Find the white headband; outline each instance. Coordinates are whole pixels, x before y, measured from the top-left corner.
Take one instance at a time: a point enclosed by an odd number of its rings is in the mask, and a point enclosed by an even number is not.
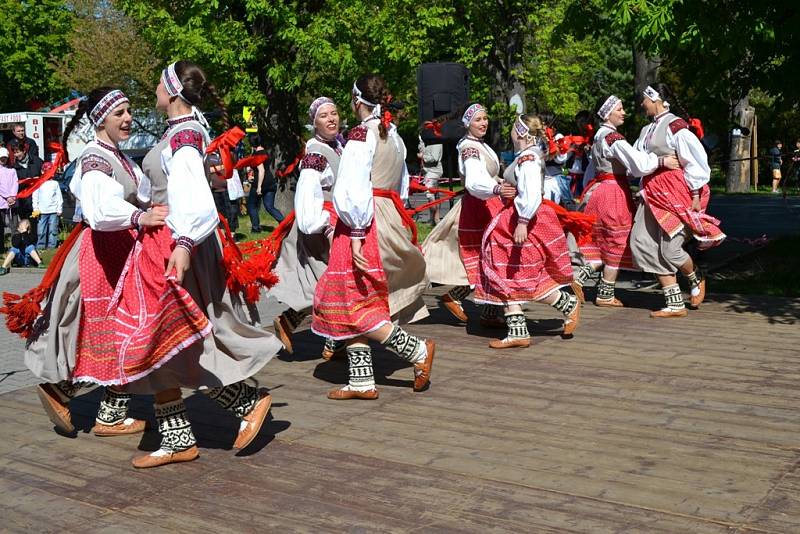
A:
[[[643,95],[649,99],[653,102],[660,100],[662,100],[663,104],[666,108],[670,108],[669,102],[663,100],[660,94],[654,89],[649,85],[643,90]]]
[[[119,90],[112,90],[104,96],[100,100],[89,113],[89,118],[91,122],[95,127],[99,127],[107,116],[111,113],[111,111],[120,105],[129,102],[129,100],[125,94]]]
[[[380,104],[376,104],[371,102],[367,100],[362,97],[362,93],[354,81],[352,92],[353,97],[358,101],[369,107],[374,107],[370,117],[379,118],[381,114],[381,108]]]
[[[603,121],[607,120],[610,114],[615,108],[620,101],[620,99],[614,95],[610,95],[606,100],[597,112],[597,114]]]
[[[528,126],[522,121],[522,115],[518,115],[515,121],[514,125],[514,129],[518,136],[524,138],[530,136],[530,130]]]
[[[164,69],[163,69],[161,78],[168,94],[172,97],[180,96],[181,91],[183,90],[183,86],[176,72],[175,67],[176,63],[173,62]]]
[[[474,103],[467,108],[462,117],[462,122],[465,127],[469,127],[472,120],[478,112],[482,111],[486,111],[482,105],[478,103]]]
[[[324,106],[329,105],[336,106],[334,101],[327,97],[322,96],[315,99],[309,107],[308,114],[312,127],[319,112]]]

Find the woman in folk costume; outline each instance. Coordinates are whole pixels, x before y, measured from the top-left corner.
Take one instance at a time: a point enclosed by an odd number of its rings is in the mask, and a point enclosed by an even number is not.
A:
[[[29,339],[24,361],[35,376],[47,381],[36,388],[39,397],[54,426],[65,432],[74,432],[67,403],[84,386],[90,383],[107,384],[93,431],[99,437],[143,432],[146,422],[127,418],[127,407],[131,396],[121,388],[125,384],[151,372],[170,358],[184,346],[209,334],[210,326],[184,289],[166,279],[157,260],[170,252],[171,238],[164,224],[168,211],[165,205],[146,210],[152,195],[150,182],[135,163],[119,150],[119,144],[130,137],[131,115],[128,98],[121,91],[104,87],[92,90],[80,103],[75,115],[65,129],[62,143],[65,151],[68,137],[84,117],[88,117],[96,138],[86,145],[79,158],[70,188],[82,205],[84,224],[76,227],[56,254],[41,284],[13,304],[7,301],[4,309],[10,329]],[[19,311],[28,305],[41,314],[30,327]],[[155,325],[162,320],[170,322],[174,328],[175,338],[155,330]],[[127,259],[134,252],[141,260],[132,270]],[[146,284],[145,290],[137,295],[135,284]],[[144,314],[143,324],[131,319],[140,313]],[[44,299],[47,305],[40,311],[38,304]],[[157,303],[164,297],[165,307]]]
[[[274,269],[280,280],[268,293],[281,302],[288,305],[289,309],[274,319],[275,331],[288,352],[293,353],[291,338],[294,331],[311,312],[316,284],[327,268],[330,245],[337,219],[336,213],[331,202],[331,194],[336,178],[343,147],[339,133],[340,118],[336,105],[329,97],[319,97],[310,104],[308,115],[314,130],[314,136],[307,141],[294,199],[294,223],[282,242],[279,256]],[[344,349],[344,344],[327,338],[322,356],[329,360],[334,353]]]
[[[662,158],[676,154],[682,169],[666,169],[662,163],[655,172],[643,177],[640,190],[642,201],[635,215],[631,238],[631,246],[634,262],[641,270],[656,274],[664,293],[667,307],[651,313],[651,317],[658,318],[682,317],[688,315],[676,275],[678,269],[688,278],[690,285],[690,305],[696,309],[704,300],[706,285],[684,245],[693,237],[698,241],[700,249],[710,248],[721,243],[726,236],[719,227],[719,221],[706,213],[710,195],[708,184],[710,172],[705,149],[695,134],[691,132],[686,120],[670,112],[670,99],[674,108],[679,109],[672,93],[666,85],[657,83],[655,87],[648,86],[643,93],[642,107],[653,122],[643,128],[634,147]]]
[[[358,79],[352,89],[352,109],[362,123],[350,130],[333,191],[333,202],[338,218],[334,232],[328,268],[317,284],[314,298],[312,330],[320,336],[346,341],[350,381],[344,388],[329,391],[330,399],[375,399],[379,397],[375,385],[369,340],[380,342],[414,366],[414,391],[420,391],[429,383],[435,348],[435,342],[414,337],[392,322],[393,318],[414,318],[421,295],[427,284],[423,255],[409,238],[408,225],[414,226],[404,211],[401,195],[408,187],[404,144],[391,121],[391,115],[383,109],[392,98],[383,79],[371,73]],[[404,308],[392,307],[396,292],[401,304],[406,303]]]
[[[538,301],[552,306],[565,315],[564,335],[571,335],[578,326],[580,313],[580,304],[575,296],[560,289],[572,283],[572,273],[564,230],[551,201],[543,200],[542,193],[544,184],[545,158],[539,147],[539,141],[545,133],[539,117],[521,114],[515,121],[511,136],[517,154],[513,163],[504,172],[504,182],[516,188],[517,194],[513,201],[507,203],[488,225],[482,239],[481,269],[474,298],[476,302],[504,307],[508,334],[504,339],[492,340],[489,344],[490,348],[499,349],[530,346],[530,337],[521,304],[530,301]]]
[[[153,203],[167,202],[170,212],[166,220],[176,244],[167,261],[165,273],[187,290],[213,329],[208,337],[187,347],[153,373],[129,385],[128,392],[156,395],[155,410],[162,438],[159,450],[133,459],[134,466],[142,468],[195,459],[198,455],[195,439],[186,415],[180,388],[200,389],[220,405],[242,419],[234,448],[244,448],[256,437],[269,411],[272,399],[265,390],[248,385],[244,381],[260,370],[281,348],[279,340],[270,333],[249,325],[241,301],[228,290],[222,263],[222,247],[214,231],[219,221],[207,179],[204,156],[209,140],[205,119],[196,106],[209,97],[222,109],[223,122],[228,123],[224,105],[201,68],[189,61],[179,61],[164,68],[156,94],[157,109],[167,114],[168,128],[162,138],[145,157],[142,167],[153,185]]]
[[[587,184],[582,199],[583,213],[597,217],[592,233],[592,243],[581,248],[585,263],[579,270],[571,287],[580,300],[584,301],[583,286],[596,271],[603,270],[598,284],[595,305],[603,307],[622,307],[622,303],[615,295],[615,283],[620,269],[636,270],[632,258],[629,240],[635,209],[627,175],[640,176],[652,173],[661,165],[670,169],[679,169],[678,160],[673,154],[659,159],[655,154],[638,151],[616,129],[624,123],[626,115],[622,101],[612,94],[598,103],[597,113],[601,123],[595,135],[591,151],[595,172],[594,178]]]
[[[468,318],[461,303],[477,284],[480,271],[481,238],[487,225],[502,207],[501,198],[513,198],[516,192],[512,185],[502,184],[499,177],[500,165],[498,156],[483,140],[488,128],[489,120],[486,110],[481,104],[476,103],[469,106],[463,114],[461,120],[468,133],[457,144],[459,156],[459,171],[464,180],[466,192],[461,201],[454,206],[430,234],[423,245],[430,280],[435,283],[457,286],[442,297],[442,303],[458,320],[466,322]],[[480,322],[486,327],[506,326],[497,316],[498,310],[497,306],[483,306]]]

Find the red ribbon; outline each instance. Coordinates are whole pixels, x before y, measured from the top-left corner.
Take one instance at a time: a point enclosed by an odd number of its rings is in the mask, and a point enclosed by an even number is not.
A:
[[[442,195],[442,197],[426,203],[415,208],[406,211],[412,216],[427,210],[433,207],[448,201],[456,196],[461,194],[465,191],[463,190],[456,192],[440,188],[426,187],[418,183],[416,179],[421,177],[410,176],[409,192],[422,192],[437,193]]]
[[[246,167],[252,167],[254,168],[259,166],[266,162],[269,157],[267,154],[259,154],[257,155],[253,155],[240,159],[235,165],[235,169],[239,170]]]
[[[284,178],[292,173],[305,155],[305,147],[303,147],[291,163],[281,170],[276,170],[276,176],[280,178]]]
[[[404,226],[412,232],[412,243],[416,246],[418,246],[418,236],[416,224],[404,206],[402,200],[396,191],[383,189],[373,188],[373,196],[391,199],[395,207],[403,222]]]
[[[698,138],[698,139],[702,140],[704,136],[704,130],[702,122],[699,118],[689,118],[689,128]]]
[[[432,133],[437,137],[441,137],[442,133],[442,123],[438,121],[433,120],[427,121],[423,123],[423,129],[427,129],[432,130]]]
[[[233,173],[234,167],[232,151],[245,136],[245,132],[235,125],[234,127],[227,130],[211,142],[206,149],[207,154],[218,152],[222,163],[224,167],[224,179],[230,179]]]
[[[30,197],[36,190],[53,177],[63,164],[67,162],[67,157],[61,144],[53,142],[47,146],[55,157],[51,166],[43,170],[42,174],[38,177],[24,179],[19,181],[19,186],[28,187],[23,191],[17,194],[18,199]]]
[[[585,136],[577,135],[568,135],[570,136],[565,136],[557,141],[558,150],[562,154],[566,153],[574,144],[577,147],[579,147],[590,144],[590,138]]]

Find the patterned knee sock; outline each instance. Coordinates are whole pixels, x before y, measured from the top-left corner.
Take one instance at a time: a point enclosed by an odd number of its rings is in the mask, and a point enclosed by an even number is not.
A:
[[[700,294],[700,290],[699,286],[702,279],[696,268],[695,270],[686,276],[690,284],[690,291],[692,296],[696,296]]]
[[[597,300],[603,300],[608,301],[613,299],[615,295],[615,282],[610,282],[601,277],[600,281],[597,287]]]
[[[595,270],[591,264],[585,264],[579,268],[577,273],[574,277],[574,281],[582,288],[589,279],[595,272]]]
[[[490,321],[497,318],[499,315],[500,308],[501,307],[489,304],[485,304],[481,306],[481,313],[480,318],[483,320],[488,320]]]
[[[551,306],[560,311],[563,315],[568,316],[572,313],[578,304],[577,297],[569,294],[562,290],[559,290],[559,296],[557,300]]]
[[[347,347],[347,352],[349,363],[349,387],[356,390],[363,391],[371,390],[375,388],[371,351],[370,347],[364,344],[356,343]]]
[[[394,326],[389,336],[382,344],[394,352],[403,359],[412,363],[416,363],[424,360],[427,354],[424,342],[419,338],[410,334],[398,326]]]
[[[207,395],[216,402],[224,409],[233,412],[237,417],[242,418],[248,414],[254,407],[258,400],[258,389],[241,381],[222,387],[218,387],[208,390]]]
[[[465,299],[470,294],[471,290],[470,286],[457,286],[450,290],[448,294],[452,299],[459,302]]]
[[[106,387],[99,408],[96,418],[97,423],[105,425],[112,426],[122,422],[127,418],[128,410],[132,395],[127,393],[116,391],[110,387]]]
[[[345,348],[346,344],[343,340],[336,340],[329,338],[325,338],[324,349],[332,352],[333,353],[339,352]]]
[[[155,403],[155,413],[159,429],[162,437],[160,449],[170,452],[177,452],[185,450],[195,445],[196,440],[187,417],[186,410],[183,399],[173,401],[162,404]]]
[[[508,328],[508,332],[507,339],[527,339],[530,337],[528,329],[525,315],[520,312],[505,313],[505,317]]]
[[[685,305],[682,293],[678,283],[663,287],[663,292],[665,297],[666,307],[672,310],[680,310],[685,309]]]
[[[299,326],[308,315],[308,312],[299,312],[290,308],[283,312],[284,319],[286,318],[293,331]]]

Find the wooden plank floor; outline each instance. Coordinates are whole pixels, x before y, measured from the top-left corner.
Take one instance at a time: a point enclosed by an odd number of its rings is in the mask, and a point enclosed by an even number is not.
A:
[[[346,381],[346,363],[319,360],[320,341],[307,331],[296,336],[296,354],[273,360],[256,378],[274,393],[272,418],[254,445],[236,455],[230,448],[238,423],[199,394],[186,401],[202,451],[197,462],[135,472],[127,463],[137,448],[156,449],[157,435],[100,439],[88,433],[100,394],[96,390],[72,402],[79,433],[73,439],[54,433],[31,387],[0,396],[0,531],[284,532],[721,532],[800,532],[800,303],[787,299],[715,297],[687,320],[649,320],[646,307],[661,304],[657,294],[622,293],[632,307],[614,311],[585,306],[583,323],[573,340],[559,337],[560,322],[551,308],[533,304],[527,311],[535,343],[527,350],[494,352],[485,347],[491,332],[452,325],[441,311],[409,330],[440,342],[430,390],[415,395],[411,390],[412,370],[383,351],[376,351],[376,371],[381,397],[375,402],[335,402],[325,399],[326,390]],[[152,419],[151,398],[135,399],[134,412]]]

